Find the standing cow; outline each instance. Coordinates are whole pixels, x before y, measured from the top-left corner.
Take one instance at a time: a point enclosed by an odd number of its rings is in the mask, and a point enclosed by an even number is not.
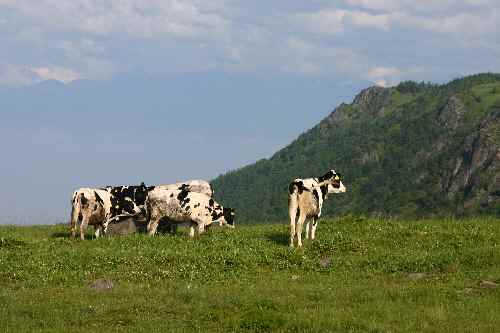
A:
[[[116,224],[122,221],[128,220],[128,222],[138,222],[145,219],[145,202],[148,192],[156,188],[167,188],[179,190],[195,191],[199,191],[203,193],[213,193],[213,189],[208,182],[201,180],[193,180],[174,184],[154,186],[145,186],[143,182],[137,186],[109,186],[95,189],[89,188],[82,188],[74,192],[72,199],[72,210],[70,224],[71,232],[74,238],[76,232],[77,224],[80,223],[80,237],[84,240],[84,233],[87,225],[93,225],[96,230],[96,237],[99,237],[101,232],[107,233],[109,224]]]
[[[311,234],[311,239],[315,239],[315,233],[321,213],[323,202],[329,193],[342,193],[347,191],[341,180],[341,176],[333,170],[331,170],[323,176],[316,178],[296,179],[289,185],[289,197],[288,201],[290,221],[290,247],[294,247],[294,239],[297,235],[298,248],[302,246],[302,228],[305,221],[307,221],[306,226],[306,240]],[[310,219],[313,219],[311,228],[309,231]],[[297,222],[297,212],[299,212],[299,217]]]
[[[150,235],[155,235],[160,220],[167,218],[170,223],[181,224],[187,223],[190,227],[190,237],[194,237],[196,227],[199,234],[204,232],[205,228],[211,225],[213,222],[218,221],[220,225],[227,225],[234,228],[234,213],[233,209],[223,207],[209,196],[203,193],[191,192],[184,190],[167,190],[158,188],[149,192],[146,202],[146,208],[149,221],[147,229]]]
[[[81,188],[73,192],[72,201],[72,206],[70,224],[71,233],[73,238],[76,236],[76,229],[79,222],[80,226],[80,238],[84,241],[84,235],[87,225],[93,225],[95,230],[95,235],[97,239],[102,231],[104,231],[104,223],[110,218],[111,206],[111,196],[109,192],[103,189]]]

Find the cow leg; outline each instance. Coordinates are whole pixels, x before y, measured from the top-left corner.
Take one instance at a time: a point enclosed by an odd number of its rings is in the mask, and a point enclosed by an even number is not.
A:
[[[296,226],[295,217],[291,217],[290,224],[290,247],[294,247],[294,240],[296,233]]]
[[[202,234],[205,230],[205,227],[203,223],[199,224],[198,225],[198,234]]]
[[[311,240],[314,240],[315,238],[315,232],[319,221],[319,217],[315,217],[313,220],[312,226],[311,229]]]
[[[74,220],[74,223],[72,220],[71,231],[72,238],[75,238],[76,236],[78,225],[78,224],[82,222],[78,218]]]
[[[310,220],[306,220],[305,223],[305,238],[306,240],[309,239],[309,233],[310,225],[310,223],[311,225]]]
[[[299,219],[297,223],[297,229],[296,231],[298,243],[298,247],[302,247],[302,230],[304,222],[306,219],[306,215],[304,214],[305,215],[300,214]]]
[[[296,221],[297,205],[297,201],[295,197],[290,195],[289,200],[289,207],[290,227],[290,242],[289,246],[294,248],[294,240],[296,233]]]
[[[150,236],[153,236],[156,232],[158,226],[159,220],[160,219],[151,219],[147,226],[147,231]]]
[[[97,240],[99,238],[102,231],[102,227],[103,229],[102,225],[96,225],[94,226],[95,232],[95,236]]]
[[[84,240],[84,236],[85,232],[88,222],[88,217],[84,215],[81,221],[80,228],[80,236],[81,240]]]
[[[114,222],[114,218],[110,218],[112,219],[106,219],[104,223],[102,225],[102,231],[103,235],[108,233],[108,227],[110,223],[112,223],[113,220]]]
[[[74,221],[74,224],[71,225],[71,235],[73,239],[76,237],[76,231],[78,223],[78,220]]]
[[[190,226],[189,237],[194,238],[195,234],[195,231],[194,224],[190,224]]]

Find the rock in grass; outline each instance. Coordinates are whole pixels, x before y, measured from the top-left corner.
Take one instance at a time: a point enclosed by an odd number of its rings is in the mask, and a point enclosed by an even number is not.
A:
[[[331,266],[332,264],[332,259],[329,257],[325,257],[320,259],[319,264],[322,268],[327,268]]]
[[[470,294],[474,292],[474,288],[466,288],[461,292],[468,294]]]
[[[114,285],[112,281],[107,279],[97,279],[89,285],[89,288],[92,289],[99,291],[104,291],[113,289]]]
[[[130,218],[121,220],[117,222],[111,223],[108,225],[107,234],[110,235],[126,235],[139,232],[146,233],[147,223],[145,219],[137,218]]]
[[[425,273],[410,273],[409,275],[408,273],[408,278],[414,280],[418,280],[426,277],[428,275]]]
[[[499,284],[491,281],[481,281],[479,285],[480,287],[481,288],[490,289],[497,288]]]

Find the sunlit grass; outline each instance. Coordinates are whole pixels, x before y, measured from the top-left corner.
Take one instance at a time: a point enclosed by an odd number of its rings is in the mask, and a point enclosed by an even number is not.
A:
[[[406,221],[348,217],[334,220],[322,220],[318,228],[318,239],[314,242],[306,241],[304,249],[288,249],[288,230],[285,224],[241,226],[234,230],[217,228],[195,239],[189,239],[183,229],[179,234],[153,237],[134,235],[101,239],[81,241],[68,239],[67,226],[0,227],[0,331],[12,332],[29,331],[71,332],[96,331],[212,331],[341,332],[351,331],[370,332],[473,331],[494,332],[500,325],[500,288],[480,288],[480,281],[500,282],[500,221],[492,219]],[[97,291],[89,288],[89,284],[100,278],[112,280],[114,288],[108,291]]]

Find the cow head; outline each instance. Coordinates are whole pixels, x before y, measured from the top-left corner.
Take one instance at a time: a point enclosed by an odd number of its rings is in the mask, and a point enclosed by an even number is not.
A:
[[[322,176],[318,177],[318,182],[320,186],[331,185],[336,189],[337,189],[343,188],[344,189],[339,191],[341,192],[345,192],[345,187],[343,187],[343,185],[341,181],[341,174],[336,172],[332,169]],[[338,192],[330,192],[333,193],[340,193]]]
[[[340,174],[336,174],[332,179],[332,180],[331,184],[328,184],[328,193],[342,193],[346,192],[346,188],[342,182],[341,180],[342,178]]]
[[[342,178],[341,174],[337,173],[333,170],[330,170],[327,174],[319,178],[323,185],[320,187],[322,188],[322,192],[325,198],[328,194],[337,193],[342,193],[346,192],[346,188],[342,182]],[[330,178],[326,178],[327,175]],[[326,187],[326,192],[325,190]]]

